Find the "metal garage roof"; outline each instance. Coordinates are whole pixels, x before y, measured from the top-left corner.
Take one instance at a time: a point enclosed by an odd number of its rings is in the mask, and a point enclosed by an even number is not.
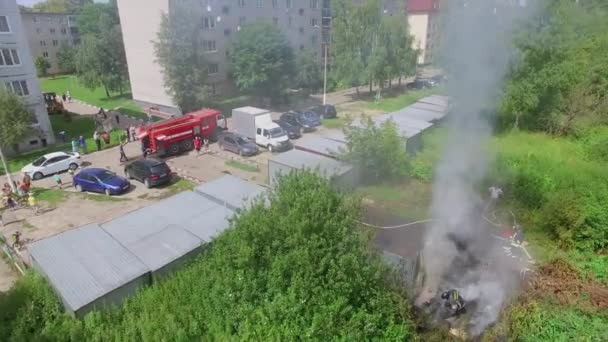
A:
[[[226,207],[215,204],[215,206],[199,213],[199,215],[192,217],[190,220],[179,223],[186,230],[197,236],[201,241],[206,243],[212,240],[225,230],[229,228],[229,219],[234,216],[234,212]],[[201,200],[209,200],[201,196]]]
[[[411,119],[424,121],[429,122],[433,122],[442,118],[445,116],[445,113],[434,111],[415,108],[409,106],[393,113],[393,114],[407,117]]]
[[[96,224],[79,227],[45,239],[34,242],[28,246],[31,258],[41,271],[48,279],[65,304],[71,311],[75,311],[114,290],[149,272],[148,268],[133,254],[115,240]]]
[[[195,192],[204,196],[221,205],[224,205],[233,210],[242,208],[250,204],[253,200],[266,191],[264,187],[255,184],[230,175],[226,175],[209,182],[197,186],[194,190]]]
[[[325,177],[339,176],[348,172],[352,169],[352,166],[334,159],[311,153],[299,150],[292,150],[280,154],[270,159],[273,161],[290,167],[296,169],[306,169],[317,170]]]
[[[432,95],[430,96],[429,96],[419,100],[418,102],[426,103],[431,104],[438,105],[447,108],[448,106],[448,97],[439,95]]]
[[[409,107],[413,108],[439,112],[443,113],[447,111],[447,108],[443,106],[428,103],[420,102],[416,102]]]
[[[295,148],[301,150],[319,154],[327,157],[334,158],[339,154],[346,149],[346,144],[343,142],[316,136],[312,136],[308,135],[301,138],[294,142]]]

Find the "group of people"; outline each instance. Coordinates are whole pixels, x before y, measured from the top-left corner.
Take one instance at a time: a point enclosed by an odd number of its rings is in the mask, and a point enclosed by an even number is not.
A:
[[[131,125],[130,126],[124,129],[124,134],[126,142],[136,141],[138,140],[135,126]]]
[[[200,154],[201,148],[205,147],[204,148],[206,152],[207,151],[209,150],[209,140],[207,137],[203,138],[202,139],[200,135],[196,135],[194,138],[194,147],[197,152],[197,154]]]
[[[93,135],[93,138],[98,152],[102,149],[102,140],[107,145],[111,144],[110,143],[110,135],[107,131],[103,130],[104,131],[98,131],[96,130]]]
[[[62,98],[63,102],[66,102],[71,103],[72,101],[71,95],[69,90],[67,91],[66,92],[62,94]]]
[[[26,174],[23,178],[21,182],[13,182],[13,188],[9,183],[5,183],[2,188],[2,199],[3,205],[10,209],[14,209],[17,205],[17,199],[22,199],[27,197],[28,201],[30,202],[30,206],[32,206],[31,202],[35,200],[33,194],[30,192],[31,188],[31,180],[30,176]],[[16,194],[13,190],[14,187],[16,190]]]

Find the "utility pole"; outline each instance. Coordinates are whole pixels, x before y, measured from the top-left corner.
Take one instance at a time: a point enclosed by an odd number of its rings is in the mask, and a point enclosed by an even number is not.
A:
[[[6,175],[8,183],[10,186],[13,192],[17,193],[17,189],[15,188],[15,184],[13,183],[9,169],[7,165],[6,160],[1,147],[0,148],[0,158],[2,162]]]
[[[324,77],[323,96],[323,105],[327,104],[326,103],[326,99],[327,81],[327,67],[328,49],[328,45],[327,41],[324,45]]]

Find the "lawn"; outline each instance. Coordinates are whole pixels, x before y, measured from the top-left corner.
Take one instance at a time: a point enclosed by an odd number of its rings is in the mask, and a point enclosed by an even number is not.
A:
[[[413,90],[409,90],[402,94],[395,96],[387,96],[383,98],[379,101],[373,101],[368,104],[369,109],[379,110],[387,112],[392,112],[403,108],[410,105],[423,98],[427,96],[443,93],[443,87],[437,87],[431,89]]]
[[[432,198],[432,184],[413,179],[409,179],[399,183],[389,183],[370,186],[360,187],[357,192],[366,199],[373,201],[373,206],[384,209],[390,213],[409,220],[420,220],[429,218],[429,209]]]
[[[248,172],[259,172],[259,168],[256,166],[244,163],[234,160],[229,160],[225,162],[225,166],[233,167],[233,168],[242,170]]]
[[[337,117],[339,118],[326,119],[322,119],[322,125],[328,128],[333,129],[338,129],[343,127],[346,123],[346,118],[344,117]]]
[[[133,101],[130,93],[126,93],[122,95],[114,94],[107,98],[102,86],[92,90],[86,88],[80,84],[76,76],[70,75],[65,75],[52,78],[41,78],[41,87],[44,92],[55,92],[59,96],[69,90],[72,98],[103,108],[107,110],[112,110],[116,109],[124,114],[144,119],[147,119],[147,116],[137,104]]]

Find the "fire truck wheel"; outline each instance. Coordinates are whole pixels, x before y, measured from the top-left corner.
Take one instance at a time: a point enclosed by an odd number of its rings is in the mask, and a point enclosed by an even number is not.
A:
[[[169,146],[168,151],[170,155],[175,155],[179,153],[180,149],[179,145],[176,143],[174,143]]]
[[[190,139],[186,139],[181,142],[181,147],[183,151],[189,151],[193,149],[193,141]]]

